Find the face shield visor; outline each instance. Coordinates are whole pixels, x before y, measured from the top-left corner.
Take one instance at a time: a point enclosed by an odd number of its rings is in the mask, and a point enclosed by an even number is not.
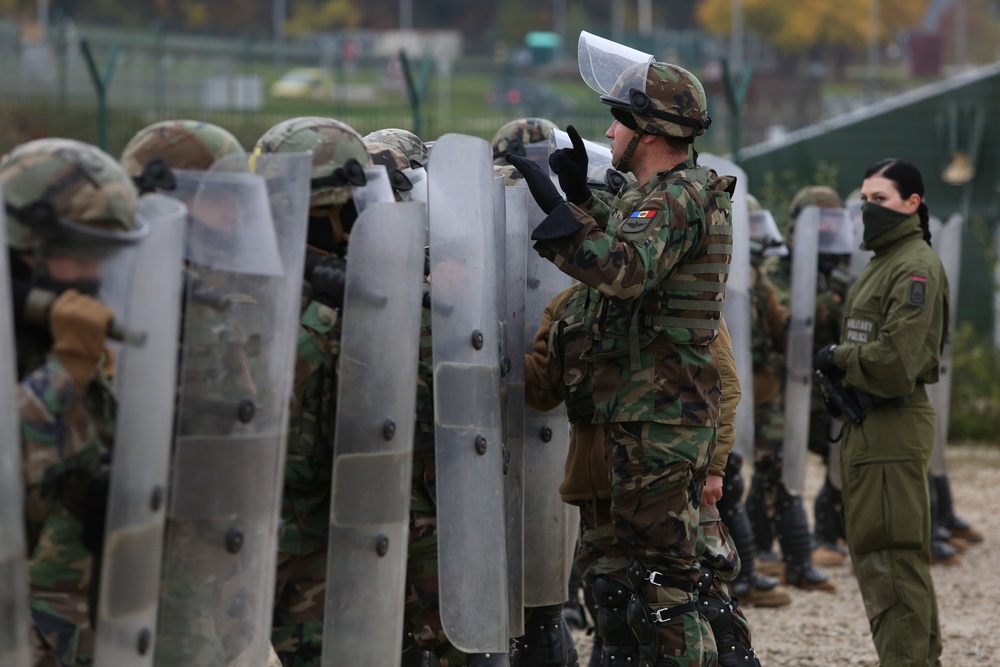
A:
[[[581,76],[590,88],[602,96],[602,101],[613,106],[631,107],[630,92],[633,89],[645,94],[646,77],[649,65],[655,61],[652,55],[597,36],[582,30],[578,43],[578,65]]]
[[[818,250],[820,254],[851,255],[860,242],[856,240],[853,220],[850,211],[845,208],[841,209],[823,208],[820,212]]]
[[[779,257],[788,256],[789,250],[782,237],[773,216],[769,210],[749,212],[750,239],[761,247],[763,256],[768,257],[774,256]]]

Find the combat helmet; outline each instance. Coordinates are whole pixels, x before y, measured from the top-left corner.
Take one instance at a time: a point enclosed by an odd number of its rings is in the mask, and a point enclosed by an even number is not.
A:
[[[804,208],[808,206],[816,206],[820,208],[843,208],[843,201],[836,191],[827,186],[813,185],[804,187],[797,191],[789,206],[789,214],[792,221],[796,220]]]
[[[391,187],[395,193],[409,192],[414,186],[406,173],[411,169],[409,161],[398,149],[386,144],[365,140],[365,144],[373,164],[384,166],[388,174]]]
[[[390,146],[400,151],[409,161],[411,167],[416,168],[424,166],[429,158],[429,149],[419,137],[408,130],[396,128],[387,128],[372,132],[362,138],[367,143],[378,143]]]
[[[266,131],[257,142],[254,149],[254,154],[313,151],[310,206],[316,208],[342,205],[351,199],[351,186],[362,186],[366,184],[364,169],[373,165],[361,135],[348,125],[338,120],[320,117],[298,117],[281,122]]]
[[[526,145],[547,142],[552,129],[556,129],[556,125],[547,119],[535,117],[529,117],[514,120],[505,124],[496,132],[491,141],[494,164],[502,165],[506,163],[505,155],[508,151],[522,157],[527,157]]]
[[[609,93],[601,96],[601,101],[611,107],[613,116],[624,125],[638,132],[681,138],[693,141],[695,137],[703,135],[711,124],[707,111],[707,101],[703,85],[692,73],[681,67],[668,63],[653,62],[633,64],[623,71]]]
[[[230,132],[215,124],[191,120],[169,120],[153,124],[139,131],[128,143],[122,153],[121,162],[142,193],[159,189],[174,189],[172,170],[186,170],[207,171],[215,161],[226,155],[245,152],[243,146]]]
[[[752,194],[748,193],[746,196],[748,212],[752,213],[761,211],[763,210],[760,204],[758,199]]]
[[[7,244],[12,250],[43,256],[56,253],[102,254],[121,246],[136,243],[148,233],[150,227],[137,218],[138,194],[129,176],[115,159],[95,146],[70,139],[46,138],[19,145],[0,163],[0,176],[7,219]]]

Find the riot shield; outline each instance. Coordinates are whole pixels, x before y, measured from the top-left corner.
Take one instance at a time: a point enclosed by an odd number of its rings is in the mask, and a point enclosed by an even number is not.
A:
[[[244,154],[227,157],[202,174],[189,207],[189,270],[203,289],[212,290],[218,298],[205,301],[193,287],[186,294],[178,413],[172,462],[170,502],[158,628],[157,665],[227,665],[237,660],[264,665],[269,649],[283,466],[294,364],[296,326],[307,223],[304,194],[308,194],[308,172],[302,155],[260,156],[250,174]],[[231,257],[237,251],[247,253],[243,258]]]
[[[382,164],[364,169],[365,177],[365,186],[351,186],[352,200],[359,216],[369,207],[378,203],[390,203],[395,202],[395,198],[387,170]]]
[[[322,664],[329,667],[349,664],[398,666],[403,622],[415,399],[424,253],[425,205],[418,203],[369,203],[353,226],[348,254],[340,353],[325,604]]]
[[[444,629],[451,643],[466,653],[506,652],[508,648],[508,590],[505,544],[504,450],[501,442],[500,377],[498,360],[497,259],[494,243],[491,150],[485,140],[449,133],[436,141],[428,163],[428,202],[430,237],[430,267],[437,499],[440,613]]]
[[[494,174],[494,216],[497,256],[506,258],[498,283],[499,289],[501,345],[501,383],[505,456],[506,535],[507,542],[509,634],[512,638],[524,633],[524,587],[523,559],[524,519],[523,509],[524,491],[524,367],[518,354],[524,347],[523,321],[525,304],[525,280],[528,226],[527,209],[530,196],[525,185],[506,187],[503,174]],[[528,148],[540,145],[531,143]]]
[[[150,649],[156,625],[170,448],[172,442],[177,369],[177,345],[180,323],[186,207],[179,202],[155,193],[142,197],[137,214],[151,225],[150,235],[138,246],[122,251],[105,266],[102,288],[110,294],[117,317],[142,343],[121,345],[116,355],[115,390],[118,403],[106,526],[101,562],[94,655],[96,664],[121,665],[152,665],[153,653]]]
[[[944,225],[936,218],[930,218],[930,228],[932,236],[932,245],[941,261],[949,281],[950,330],[954,330],[959,294],[959,279],[964,218],[959,214],[953,214]],[[936,441],[930,460],[930,470],[933,475],[942,475],[946,473],[945,456],[945,448],[947,443],[952,377],[951,369],[952,357],[952,342],[949,335],[942,349],[940,361],[940,373],[938,382],[927,387],[929,396],[934,406],[936,414]]]
[[[20,422],[18,410],[15,347],[8,253],[3,251],[0,255],[0,533],[3,537],[0,541],[0,665],[7,667],[29,667],[31,656],[29,637],[30,620],[26,538],[25,533],[24,494],[20,440]],[[4,214],[0,211],[0,235],[6,239]]]
[[[794,495],[801,495],[804,487],[809,427],[813,370],[813,339],[815,320],[819,233],[823,209],[810,205],[801,212],[796,222],[793,242],[790,305],[786,352],[786,372],[782,480],[788,492]]]
[[[569,447],[569,425],[564,404],[548,412],[542,412],[529,408],[524,409],[525,434],[524,573],[525,605],[530,607],[560,604],[566,601],[575,545],[576,527],[578,523],[576,508],[563,502],[559,494]],[[574,280],[532,250],[527,256],[526,303],[523,321],[525,354],[531,352],[534,336],[546,307],[554,296],[571,285]],[[528,228],[533,229],[546,216],[531,198],[528,208]]]
[[[733,450],[745,460],[752,460],[754,451],[753,372],[751,321],[750,276],[750,241],[749,214],[747,201],[748,181],[745,172],[731,161],[711,154],[703,153],[698,156],[699,163],[713,169],[719,174],[735,175],[737,179],[735,195],[732,200],[733,251],[726,288],[724,315],[731,337],[733,354],[741,386],[742,397],[737,407],[736,418],[736,440]]]

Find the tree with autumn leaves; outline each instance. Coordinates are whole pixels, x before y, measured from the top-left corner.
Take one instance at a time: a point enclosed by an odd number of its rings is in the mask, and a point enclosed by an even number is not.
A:
[[[869,41],[869,25],[872,3],[876,4],[879,20],[878,39],[883,45],[895,38],[899,32],[919,28],[929,0],[780,0],[743,0],[743,13],[745,30],[754,32],[789,56],[825,60],[835,65],[864,56]],[[733,0],[702,0],[697,9],[697,18],[703,28],[714,34],[728,35],[731,31]]]

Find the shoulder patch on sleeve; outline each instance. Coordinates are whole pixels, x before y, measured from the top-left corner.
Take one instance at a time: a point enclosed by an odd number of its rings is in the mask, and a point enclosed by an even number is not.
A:
[[[640,210],[632,213],[620,226],[620,232],[627,234],[634,234],[642,232],[647,229],[656,217],[660,210]]]
[[[927,279],[919,275],[909,275],[908,303],[913,306],[922,307],[926,305],[926,289]]]

